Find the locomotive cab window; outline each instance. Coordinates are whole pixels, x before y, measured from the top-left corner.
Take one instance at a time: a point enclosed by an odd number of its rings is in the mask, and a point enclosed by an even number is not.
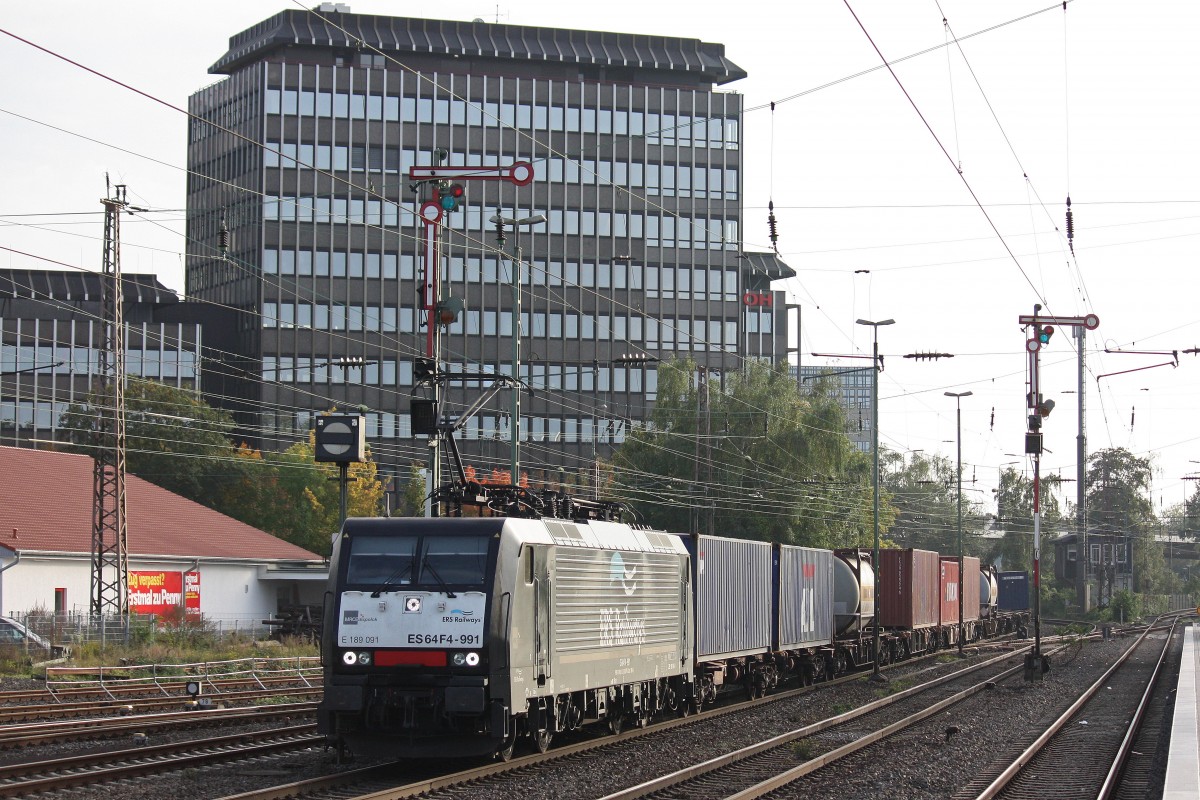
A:
[[[346,579],[347,585],[379,591],[388,587],[411,586],[437,590],[448,586],[475,587],[484,585],[487,573],[487,558],[491,539],[481,536],[379,536],[363,535],[352,539]]]
[[[386,583],[393,585],[410,585],[414,579],[413,567],[417,550],[418,536],[356,536],[351,542],[351,555],[347,570],[347,583],[374,586]]]

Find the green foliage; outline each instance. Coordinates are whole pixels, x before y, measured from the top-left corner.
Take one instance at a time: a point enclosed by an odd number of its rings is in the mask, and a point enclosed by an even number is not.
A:
[[[158,382],[130,377],[125,389],[127,466],[129,472],[168,490],[221,511],[219,499],[228,481],[241,478],[229,458],[233,448],[228,436],[234,426],[230,416],[209,406],[194,393]],[[61,425],[71,444],[68,449],[91,456],[99,444],[95,409],[101,400],[92,391],[81,404],[70,405],[62,416]]]
[[[302,638],[286,639],[281,646],[266,647],[261,642],[229,636],[217,638],[198,637],[193,640],[182,639],[170,633],[163,635],[153,627],[146,641],[123,646],[110,642],[103,646],[98,642],[83,643],[74,649],[71,660],[72,666],[87,667],[111,666],[115,664],[154,665],[213,663],[255,657],[285,658],[315,656],[319,654],[317,645]]]
[[[1112,598],[1105,610],[1111,620],[1130,622],[1140,617],[1142,613],[1142,598],[1138,595],[1125,590],[1120,590],[1113,593]]]
[[[226,412],[214,410],[191,392],[153,381],[129,378],[126,391],[127,471],[180,495],[319,554],[328,555],[332,535],[339,526],[340,503],[337,465],[315,463],[313,434],[284,453],[264,454],[229,439],[234,423]],[[383,489],[375,465],[368,455],[368,462],[350,465],[347,512],[351,516],[377,516],[382,508]],[[73,451],[92,455],[98,442],[95,426],[96,395],[90,394],[82,404],[70,406],[61,418]]]
[[[1032,571],[1033,549],[1033,521],[1034,481],[1010,467],[1001,471],[998,497],[996,526],[1003,531],[1003,536],[993,544],[986,557],[987,561],[993,563],[999,560],[1004,570],[1017,570]],[[1060,524],[1062,517],[1060,505],[1052,490],[1057,483],[1053,477],[1044,477],[1041,481],[1039,504],[1042,520],[1042,575],[1053,575],[1052,559],[1053,549],[1046,540],[1046,533]]]
[[[956,465],[944,456],[928,457],[921,453],[913,453],[907,461],[903,454],[885,450],[881,454],[881,487],[886,493],[887,501],[896,511],[896,518],[888,533],[888,539],[900,547],[912,547],[944,553],[958,553],[958,501]],[[962,509],[964,554],[983,556],[977,534],[983,527],[983,517],[980,508],[963,493]]]
[[[404,490],[397,508],[392,510],[393,516],[424,516],[426,481],[420,464],[414,462],[409,468],[407,479],[404,485]]]
[[[828,385],[799,390],[785,368],[753,361],[742,373],[728,374],[722,388],[713,376],[700,381],[693,360],[662,363],[658,373],[658,394],[650,428],[634,431],[614,455],[611,468],[605,470],[602,492],[630,502],[649,525],[680,532],[699,530],[725,536],[821,547],[855,546],[870,542],[872,524],[870,463],[847,439],[843,411]],[[886,530],[895,514],[891,509],[883,509],[880,526]]]
[[[1040,586],[1041,612],[1043,616],[1061,616],[1078,613],[1078,609],[1075,605],[1076,596],[1073,587],[1057,586],[1043,581]]]
[[[1145,494],[1148,490],[1151,471],[1149,459],[1136,457],[1124,448],[1111,448],[1095,452],[1090,456],[1087,473],[1088,527],[1096,532],[1136,536],[1146,531],[1153,516],[1152,506]]]

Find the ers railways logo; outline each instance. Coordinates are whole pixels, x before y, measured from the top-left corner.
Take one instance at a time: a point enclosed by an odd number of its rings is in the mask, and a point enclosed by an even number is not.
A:
[[[637,590],[637,584],[634,579],[638,570],[635,566],[631,571],[626,569],[621,554],[618,552],[613,554],[610,561],[610,583],[620,583],[626,596],[630,596]]]

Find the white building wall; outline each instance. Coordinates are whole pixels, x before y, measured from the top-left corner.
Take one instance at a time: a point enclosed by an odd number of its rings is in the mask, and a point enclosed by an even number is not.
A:
[[[0,607],[5,615],[21,615],[34,610],[54,611],[55,588],[66,588],[67,611],[86,614],[90,606],[90,557],[78,556],[35,555],[23,553],[19,563],[0,574]],[[256,622],[270,617],[277,609],[280,582],[259,580],[259,563],[231,563],[202,561],[194,569],[200,573],[200,611],[210,621],[225,624]],[[131,571],[189,571],[196,562],[185,560],[156,560],[130,559]]]

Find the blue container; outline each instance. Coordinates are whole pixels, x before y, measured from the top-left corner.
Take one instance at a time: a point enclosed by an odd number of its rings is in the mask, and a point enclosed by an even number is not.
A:
[[[1021,571],[1004,571],[997,573],[998,593],[997,608],[1002,611],[1026,611],[1030,609],[1030,582],[1028,573]]]

